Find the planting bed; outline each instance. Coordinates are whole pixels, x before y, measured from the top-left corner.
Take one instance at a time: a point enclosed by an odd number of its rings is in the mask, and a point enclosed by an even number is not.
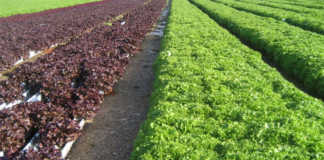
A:
[[[323,19],[324,16],[320,14],[319,15],[309,14],[305,14],[301,13],[297,14],[294,12],[281,9],[273,8],[265,6],[260,6],[255,4],[251,4],[244,2],[238,2],[234,0],[212,0],[229,6],[235,8],[235,9],[253,13],[254,14],[267,17],[271,17],[277,19],[277,20],[286,22],[292,25],[294,25],[302,28],[305,30],[312,31],[320,34],[324,34],[324,26]]]
[[[290,5],[299,6],[312,9],[324,9],[324,3],[322,1],[318,1],[314,0],[314,1],[303,0],[297,1],[281,0],[273,0],[269,1],[272,2],[280,4],[286,4]]]
[[[308,92],[320,98],[324,98],[324,48],[322,44],[324,43],[324,36],[313,32],[306,31],[298,27],[292,26],[282,21],[279,21],[272,18],[259,16],[232,8],[209,0],[190,0],[220,24],[236,35],[244,42],[253,48],[263,52],[265,55],[286,73],[302,83]]]
[[[7,158],[12,159],[58,159],[62,158],[61,150],[67,142],[75,140],[80,134],[80,121],[92,119],[103,99],[104,95],[108,95],[112,93],[112,88],[122,75],[129,60],[129,56],[137,52],[145,34],[149,32],[159,16],[163,7],[165,4],[165,0],[153,0],[145,2],[142,1],[131,1],[135,5],[116,3],[117,6],[106,5],[96,6],[101,9],[102,13],[98,11],[98,14],[109,15],[110,14],[117,15],[124,10],[128,10],[127,14],[109,24],[96,26],[91,30],[71,39],[69,43],[56,47],[51,54],[47,54],[37,59],[33,62],[28,62],[19,66],[13,71],[7,74],[8,79],[0,82],[0,103],[3,110],[0,111],[0,155],[3,159]],[[86,23],[92,25],[104,22],[110,18],[98,16],[99,18]],[[116,7],[108,14],[109,7]],[[20,102],[19,104],[13,105],[14,102]],[[97,13],[91,16],[96,18]],[[32,140],[33,144],[28,143]]]
[[[14,65],[23,61],[29,59],[43,51],[49,51],[47,50],[56,46],[56,45],[68,42],[71,38],[79,36],[83,33],[90,30],[99,25],[102,25],[106,22],[119,15],[126,12],[130,9],[138,6],[144,2],[144,0],[125,1],[113,0],[103,1],[87,4],[41,12],[28,15],[21,15],[5,18],[0,18],[0,73],[10,69]]]
[[[304,7],[291,4],[275,3],[276,2],[266,1],[262,1],[248,0],[244,0],[240,2],[243,2],[255,4],[262,6],[267,6],[269,7],[282,9],[295,12],[298,13],[304,13],[309,14],[315,16],[319,16],[323,17],[324,16],[324,12],[320,9],[312,9]]]

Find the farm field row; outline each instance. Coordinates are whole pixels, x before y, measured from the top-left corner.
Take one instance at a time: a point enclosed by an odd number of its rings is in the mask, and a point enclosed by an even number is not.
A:
[[[63,44],[84,33],[99,25],[102,25],[117,16],[126,12],[131,8],[136,7],[145,2],[143,0],[125,1],[113,0],[108,1],[103,1],[95,3],[91,3],[53,10],[49,12],[46,11],[29,15],[22,15],[1,19],[0,20],[0,44],[1,48],[0,53],[0,73],[10,70],[15,65],[34,57],[44,51],[50,50],[58,45]]]
[[[304,29],[322,34],[324,34],[324,24],[323,22],[324,18],[324,14],[316,16],[308,14],[298,14],[294,12],[275,8],[273,8],[265,6],[261,6],[244,2],[238,2],[234,0],[214,0],[215,2],[219,2],[226,5],[236,9],[252,13],[257,15],[274,18],[280,21],[283,21],[293,25],[298,26]]]
[[[92,119],[103,100],[104,96],[112,93],[112,88],[122,76],[129,61],[129,57],[137,52],[146,33],[150,32],[165,5],[165,1],[157,0],[150,0],[148,1],[132,1],[135,5],[131,6],[119,4],[118,8],[128,7],[128,12],[122,17],[117,20],[105,25],[101,25],[97,26],[92,30],[72,39],[68,44],[59,46],[54,49],[53,53],[42,56],[33,62],[25,63],[18,67],[12,72],[8,73],[8,79],[0,82],[1,107],[0,116],[0,158],[19,159],[31,159],[35,160],[48,159],[59,159],[64,158],[63,151],[65,145],[79,137],[81,125],[86,120]]]
[[[317,41],[320,37],[268,18],[263,18],[242,12],[205,0],[192,0],[211,15],[214,20],[187,0],[173,0],[168,23],[163,40],[162,48],[155,65],[156,78],[151,99],[151,107],[146,121],[143,125],[136,140],[131,159],[135,160],[170,159],[186,159],[190,160],[211,159],[322,159],[324,155],[323,134],[324,106],[323,102],[304,93],[282,77],[278,71],[265,63],[262,59],[262,54],[247,47],[238,39],[220,26],[215,21],[232,26],[231,30],[241,28],[242,37],[247,36],[255,42],[262,41],[257,45],[264,46],[275,43],[267,40],[269,35],[286,39],[276,39],[277,54],[280,54],[282,49],[286,53],[297,53],[295,55],[302,64],[311,64],[313,59],[301,59],[306,56],[298,41],[293,38],[297,33],[306,38],[314,36]],[[291,62],[290,58],[283,60],[278,56],[274,55],[276,62]],[[288,33],[284,35],[275,34],[279,28]],[[282,42],[289,41],[289,37],[292,41],[286,43],[287,47],[280,46]],[[321,45],[320,43],[312,45],[308,41],[309,46],[315,47]],[[249,31],[244,23],[252,26]],[[257,23],[259,28],[251,28]],[[292,43],[300,48],[294,49]],[[302,73],[302,67],[297,70]],[[320,59],[319,63],[323,63],[323,59]]]
[[[270,2],[273,2],[281,4],[286,4],[298,6],[314,9],[324,9],[324,3],[321,1],[311,1],[303,0],[297,1],[281,0],[270,0]]]
[[[222,4],[213,2],[208,0],[193,0],[191,1],[201,8],[216,21],[236,35],[242,40],[247,43],[252,47],[261,51],[279,67],[285,72],[301,82],[307,90],[316,94],[320,97],[324,97],[324,49],[322,44],[324,43],[324,36],[304,30],[281,21],[276,20],[271,18],[258,16],[247,12],[237,10]]]
[[[96,1],[100,1],[98,0],[46,0],[46,3],[42,0],[9,0],[11,1],[5,0],[0,0],[0,17],[6,17],[18,14],[23,14],[37,12],[43,11],[45,10],[58,8],[70,6],[79,4],[92,2]]]
[[[277,3],[269,1],[264,1],[246,0],[242,0],[237,2],[244,2],[253,4],[257,4],[263,6],[267,6],[269,7],[282,9],[299,13],[304,13],[309,14],[315,16],[323,16],[324,14],[324,12],[320,9],[316,9],[312,8],[312,9],[300,6],[293,5],[291,4],[287,4]]]
[[[54,66],[56,62],[61,61],[61,58],[57,57],[69,58],[65,54],[71,50],[78,50],[78,52],[87,51],[88,47],[96,44],[85,44],[79,45],[78,44],[79,48],[72,48],[69,46],[75,46],[76,40],[82,39],[86,39],[87,36],[89,36],[89,33],[93,33],[93,29],[105,27],[112,25],[105,22],[113,23],[112,19],[121,20],[114,17],[103,17],[108,21],[102,20],[98,11],[98,19],[83,19],[77,22],[80,24],[75,26],[75,30],[79,30],[81,33],[76,36],[72,36],[68,34],[61,33],[61,29],[53,28],[53,32],[59,32],[61,36],[68,40],[68,43],[65,43],[56,47],[51,49],[51,54],[45,54],[35,59],[34,63],[31,61],[18,66],[13,70],[5,74],[8,78],[6,81],[0,81],[1,86],[0,95],[1,93],[0,103],[9,103],[17,99],[23,99],[23,96],[19,93],[27,87],[23,86],[20,86],[20,81],[24,81],[24,74],[30,75],[26,72],[31,72],[39,70],[45,70],[41,68],[33,68],[33,64],[41,63],[45,61],[51,61],[46,65],[50,71],[53,64]],[[116,16],[121,14],[121,10],[126,13],[139,6],[143,5],[144,1],[140,0],[138,1],[134,1],[131,3],[126,3],[113,5],[109,3],[100,7],[103,12],[107,14],[111,14]],[[72,19],[67,19],[67,21],[62,21],[62,23],[71,23],[70,20]],[[34,41],[29,39],[29,43],[30,42],[37,45],[38,43]],[[40,40],[47,41],[49,40],[45,38],[40,38]],[[12,91],[9,90],[12,88],[19,88],[19,89]],[[56,36],[54,39],[58,37],[58,34],[52,34]],[[12,80],[12,76],[13,77],[18,80]],[[61,14],[71,14],[64,12]],[[28,44],[28,42],[24,42],[24,45]],[[59,49],[62,52],[57,53]],[[90,26],[92,30],[88,30]],[[41,20],[46,18],[42,17]],[[65,34],[68,38],[64,37]],[[15,74],[19,75],[18,78]],[[90,9],[87,6],[86,9]],[[84,12],[86,10],[80,10]],[[75,55],[69,55],[72,57]],[[9,56],[5,58],[11,58]],[[36,77],[39,75],[33,75]],[[87,43],[86,41],[82,43]],[[103,8],[107,7],[107,9]]]

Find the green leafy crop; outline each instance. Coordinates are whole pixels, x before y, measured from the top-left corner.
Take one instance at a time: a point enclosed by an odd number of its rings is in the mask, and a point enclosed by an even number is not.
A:
[[[252,4],[244,2],[240,2],[233,0],[212,0],[229,6],[239,10],[250,12],[257,15],[274,18],[280,21],[286,22],[293,25],[298,26],[306,30],[312,31],[317,33],[324,34],[324,21],[323,23],[324,18],[323,14],[316,15],[312,14],[301,14],[303,13],[298,14],[294,12],[275,8],[273,8],[266,6],[262,6],[254,4]]]
[[[201,8],[216,21],[223,26],[224,26],[244,41],[248,43],[253,47],[263,51],[269,58],[286,72],[293,76],[304,84],[305,87],[310,91],[315,93],[324,99],[323,85],[322,80],[324,79],[323,75],[324,67],[324,36],[311,32],[303,30],[297,27],[292,26],[284,22],[276,20],[272,18],[263,17],[237,10],[222,4],[212,2],[208,0],[193,0],[191,1]]]
[[[147,119],[143,125],[136,140],[131,160],[212,160],[221,159],[236,160],[301,159],[321,159],[324,155],[324,104],[320,101],[305,94],[288,82],[274,69],[262,61],[261,54],[250,49],[216,23],[205,14],[186,0],[173,0],[169,20],[160,54],[155,64],[155,71],[156,77],[153,94],[151,98],[151,106]]]
[[[265,1],[247,0],[237,0],[237,1],[243,2],[260,5],[261,6],[267,6],[273,8],[277,8],[289,11],[292,11],[301,14],[307,14],[311,15],[315,17],[323,17],[324,15],[324,14],[323,10],[314,8],[307,8],[305,7],[287,3],[284,2],[286,1],[281,0],[276,2],[274,1]],[[319,3],[317,2],[312,2],[315,3]],[[294,2],[296,2],[295,0]]]

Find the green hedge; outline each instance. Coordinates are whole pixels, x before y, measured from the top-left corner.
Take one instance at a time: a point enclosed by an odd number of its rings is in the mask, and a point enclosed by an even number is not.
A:
[[[270,59],[287,73],[293,76],[304,84],[304,85],[310,92],[314,92],[324,99],[324,36],[320,35],[300,29],[300,28],[289,25],[287,23],[270,18],[257,16],[256,15],[237,10],[227,6],[207,0],[192,0],[195,4],[201,8],[220,24],[227,28],[241,39],[247,42],[254,48],[264,51]]]
[[[312,31],[317,33],[324,34],[324,20],[323,16],[315,16],[311,14],[298,14],[294,12],[291,11],[287,11],[280,9],[257,5],[244,2],[240,2],[233,0],[214,0],[215,2],[219,2],[228,6],[232,7],[236,9],[245,11],[253,13],[257,15],[275,18],[275,19],[286,22],[293,25],[298,26],[306,30]]]
[[[320,101],[306,95],[284,79],[277,71],[263,62],[261,54],[250,49],[216,23],[205,14],[185,0],[172,0],[171,13],[162,44],[162,48],[154,66],[156,77],[153,93],[151,97],[151,107],[146,120],[142,126],[135,142],[134,150],[131,156],[131,160],[189,160],[244,159],[248,160],[269,159],[319,159],[324,156],[324,134],[324,104]]]

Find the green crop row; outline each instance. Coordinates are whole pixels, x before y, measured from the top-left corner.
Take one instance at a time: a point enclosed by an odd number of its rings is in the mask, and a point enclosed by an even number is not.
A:
[[[5,17],[14,15],[19,14],[24,14],[29,13],[38,12],[50,9],[60,8],[85,3],[96,1],[101,1],[99,0],[0,0],[0,17]]]
[[[290,24],[298,26],[304,29],[322,34],[324,34],[324,17],[314,17],[314,15],[306,14],[298,14],[294,12],[290,11],[286,11],[281,9],[273,8],[270,7],[247,3],[235,1],[236,0],[215,0],[215,2],[218,2],[234,8],[236,9],[245,11],[253,13],[262,16],[271,17],[281,21],[284,21]]]
[[[324,98],[324,36],[295,27],[281,21],[266,17],[262,17],[249,13],[237,10],[219,3],[212,2],[208,0],[192,0],[196,4],[212,17],[212,18],[235,34],[240,38],[252,46],[252,47],[262,51],[276,64],[285,72],[296,78],[298,80],[303,83],[306,89]]]
[[[268,1],[273,2],[281,4],[288,4],[298,6],[309,8],[322,9],[324,9],[324,2],[321,0],[316,1],[304,0],[300,1],[292,0],[293,1],[287,0],[270,0]]]
[[[287,4],[275,3],[270,1],[248,0],[236,0],[240,2],[245,2],[255,4],[266,6],[274,8],[284,9],[286,10],[295,12],[300,13],[309,14],[315,17],[324,17],[324,12],[322,10],[318,9],[313,9],[307,8],[300,6],[293,5],[291,4]]]
[[[154,84],[154,89],[151,99],[151,107],[146,120],[142,126],[138,135],[131,158],[133,160],[194,160],[239,159],[243,160],[278,159],[321,159],[324,155],[324,104],[320,101],[305,94],[288,82],[273,68],[263,62],[261,54],[250,49],[244,45],[235,37],[216,23],[200,10],[186,0],[173,0],[168,23],[162,43],[160,54],[154,65],[156,78]]]

